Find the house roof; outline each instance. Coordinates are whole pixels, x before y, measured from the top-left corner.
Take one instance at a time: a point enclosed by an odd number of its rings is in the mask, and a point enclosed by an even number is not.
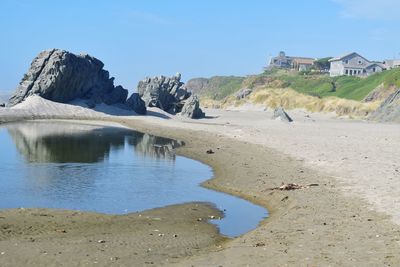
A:
[[[383,64],[379,62],[373,62],[364,68],[367,68],[365,69],[371,68],[375,66],[378,66],[382,68],[385,68]]]
[[[293,58],[293,62],[294,62],[298,64],[306,64],[310,65],[314,64],[315,60],[316,59],[308,58]]]
[[[369,60],[368,60],[359,54],[355,52],[350,52],[352,53],[349,53],[342,55],[341,56],[330,59],[329,62],[338,61],[340,61],[347,57],[351,56],[351,55],[355,54],[359,56],[365,60],[369,62]]]

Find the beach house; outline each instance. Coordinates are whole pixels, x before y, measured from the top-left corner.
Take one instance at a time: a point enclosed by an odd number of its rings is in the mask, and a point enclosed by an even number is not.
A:
[[[303,57],[297,57],[287,56],[284,51],[280,51],[278,55],[279,56],[273,57],[270,61],[268,68],[270,69],[273,68],[294,69],[300,71],[304,71],[310,69],[312,65],[313,66],[315,61],[317,61],[313,58]]]
[[[355,52],[350,53],[329,60],[330,64],[330,77],[345,75],[350,76],[355,76],[364,77],[378,72],[382,72],[385,68],[384,63],[370,61],[362,56]]]

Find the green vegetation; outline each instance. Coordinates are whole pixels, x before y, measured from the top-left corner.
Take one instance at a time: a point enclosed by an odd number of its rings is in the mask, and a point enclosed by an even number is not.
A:
[[[333,58],[331,57],[325,57],[327,58],[322,58],[315,61],[314,63],[315,69],[322,70],[329,70],[330,66],[330,64],[329,60]]]
[[[400,86],[400,69],[393,69],[395,70],[386,71],[372,75],[366,78],[361,78],[350,76],[330,77],[326,76],[312,77],[288,76],[288,78],[283,78],[290,80],[290,87],[299,92],[311,95],[316,95],[320,97],[333,96],[348,99],[361,101],[364,98],[373,90],[382,83],[386,87],[393,85]]]
[[[244,77],[230,76],[214,76],[208,80],[209,82],[206,87],[202,90],[204,91],[202,94],[210,97],[216,100],[220,100],[234,93],[240,89],[245,78]]]
[[[320,97],[337,96],[335,97],[360,101],[368,95],[374,89],[381,84],[386,88],[393,85],[400,87],[400,69],[394,69],[372,75],[366,78],[362,78],[351,76],[330,77],[322,74],[302,75],[298,73],[295,75],[289,72],[281,75],[276,75],[262,74],[254,77],[249,87],[254,87],[263,83],[272,88],[291,88],[301,93]],[[274,86],[275,83],[279,86]]]
[[[250,76],[246,78],[231,76],[218,76],[210,78],[207,87],[201,94],[216,100],[220,100],[232,94],[242,88],[255,88],[261,86],[265,88],[291,88],[300,93],[321,98],[332,96],[347,99],[360,101],[365,98],[368,94],[381,84],[386,88],[394,85],[400,88],[400,69],[394,69],[372,75],[366,78],[362,78],[350,76],[330,77],[326,74],[322,74],[318,72],[312,72],[308,74],[296,72],[297,71],[271,70],[259,75]]]

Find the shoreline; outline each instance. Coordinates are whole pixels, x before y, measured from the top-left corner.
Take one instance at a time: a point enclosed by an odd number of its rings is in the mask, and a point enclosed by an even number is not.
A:
[[[355,197],[345,196],[341,190],[339,183],[336,179],[309,169],[300,161],[262,146],[240,141],[212,132],[160,126],[151,121],[145,121],[146,117],[103,117],[98,120],[106,122],[110,121],[119,123],[140,131],[184,141],[187,145],[177,150],[177,154],[198,160],[212,167],[214,171],[214,177],[203,183],[205,187],[241,197],[266,207],[271,215],[267,220],[263,220],[256,229],[237,238],[222,242],[223,251],[218,247],[197,253],[190,257],[182,257],[173,264],[201,266],[219,264],[230,265],[254,265],[265,263],[276,265],[305,265],[309,264],[324,265],[378,265],[387,264],[395,265],[400,263],[398,252],[400,237],[400,227],[391,222],[389,216],[371,210],[367,203]],[[265,190],[282,182],[293,182],[301,184],[318,183],[318,187],[286,192]],[[210,148],[217,153],[210,155],[204,152]]]
[[[240,266],[245,265],[255,266],[264,263],[275,265],[338,265],[342,266],[353,265],[400,265],[399,245],[400,241],[400,227],[392,222],[390,216],[373,210],[365,201],[355,196],[344,195],[339,181],[335,178],[311,169],[302,162],[267,147],[236,140],[216,133],[170,127],[161,128],[151,123],[116,118],[112,119],[137,130],[172,138],[183,140],[187,145],[178,149],[178,154],[200,161],[212,167],[214,171],[214,177],[203,183],[205,187],[241,197],[268,209],[269,217],[261,222],[257,228],[237,238],[225,242],[223,251],[193,257],[182,262],[181,266],[191,265],[195,266],[216,265]],[[304,184],[316,183],[320,186],[292,191],[272,191],[267,188],[279,186],[281,182]],[[216,153],[209,155],[204,152],[210,148]]]

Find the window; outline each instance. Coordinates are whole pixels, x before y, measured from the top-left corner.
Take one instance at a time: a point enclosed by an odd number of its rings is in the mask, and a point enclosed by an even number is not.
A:
[[[349,60],[345,60],[344,63],[347,64],[349,63]]]
[[[349,73],[349,72],[346,68],[345,73],[347,76]]]
[[[349,73],[352,77],[353,74],[353,70],[350,70]]]
[[[376,68],[374,66],[373,71],[374,72],[376,72]]]
[[[359,65],[362,65],[362,61],[360,59],[358,62]]]

